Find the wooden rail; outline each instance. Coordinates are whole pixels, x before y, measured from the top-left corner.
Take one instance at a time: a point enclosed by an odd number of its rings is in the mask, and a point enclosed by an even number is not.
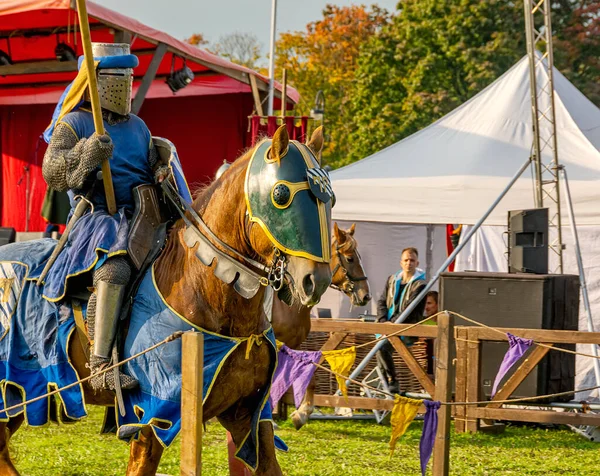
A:
[[[455,400],[459,402],[480,402],[485,400],[481,386],[482,343],[486,341],[500,342],[508,340],[507,332],[520,337],[533,340],[545,346],[533,346],[521,360],[517,368],[487,403],[456,406],[453,411],[456,421],[455,428],[457,432],[476,432],[481,429],[482,419],[488,423],[495,420],[580,425],[600,426],[600,415],[591,413],[558,412],[550,409],[535,410],[522,408],[536,403],[532,401],[517,402],[512,406],[501,403],[510,398],[524,380],[555,346],[561,344],[600,344],[600,333],[573,331],[507,328],[498,328],[502,333],[484,327],[457,327],[457,342],[456,385]]]

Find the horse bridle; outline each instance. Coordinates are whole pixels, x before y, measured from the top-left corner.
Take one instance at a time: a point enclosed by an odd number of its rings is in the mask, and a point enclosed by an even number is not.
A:
[[[175,188],[168,179],[160,183],[165,194],[174,205],[176,209],[188,227],[195,231],[195,237],[201,239],[205,244],[210,246],[213,252],[219,257],[226,260],[235,265],[238,271],[245,271],[248,277],[253,278],[263,286],[271,285],[275,291],[279,291],[283,287],[287,264],[286,259],[286,255],[280,252],[279,248],[274,247],[274,256],[270,268],[257,261],[242,254],[218,238],[193,208],[184,200],[180,196]],[[242,261],[241,263],[215,247],[211,240],[217,243],[226,250]],[[262,277],[246,265],[249,265],[265,274]],[[192,222],[186,215],[185,212],[189,212],[195,222]]]
[[[344,293],[353,293],[355,286],[357,282],[364,281],[368,279],[366,275],[357,277],[353,276],[349,273],[348,269],[342,265],[342,259],[345,258],[340,251],[341,246],[337,245],[337,241],[334,241],[336,253],[338,259],[338,263],[332,272],[332,279],[339,270],[341,269],[344,274],[344,280],[341,286],[330,284],[330,287]],[[357,250],[356,252],[359,257],[360,257]]]

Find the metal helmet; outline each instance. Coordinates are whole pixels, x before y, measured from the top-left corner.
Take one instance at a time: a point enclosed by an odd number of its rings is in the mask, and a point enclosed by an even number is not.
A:
[[[293,140],[289,142],[287,149],[281,159],[270,159],[270,150],[273,140],[267,140],[258,145],[250,159],[245,185],[245,193],[250,221],[258,223],[274,245],[285,253],[322,262],[329,262],[331,249],[331,208],[335,200],[328,173],[320,165],[312,150],[304,144]]]
[[[215,180],[218,180],[223,174],[231,165],[231,163],[229,163],[225,160],[224,160],[222,165],[220,166],[215,175]]]
[[[97,74],[97,80],[100,103],[101,107],[121,115],[128,115],[131,111],[131,101],[133,78],[133,68],[114,68],[112,69],[98,69]],[[130,55],[130,45],[126,43],[92,43],[92,53],[94,58],[98,58],[108,56]],[[86,98],[89,99],[88,95],[86,92]]]

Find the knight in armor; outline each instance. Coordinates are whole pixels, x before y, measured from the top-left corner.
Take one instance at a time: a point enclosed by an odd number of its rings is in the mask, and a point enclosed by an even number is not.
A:
[[[137,57],[130,54],[129,44],[93,43],[92,48],[97,67],[96,74],[105,132],[105,136],[96,135],[86,82],[82,89],[83,99],[66,113],[64,103],[61,114],[55,116],[49,132],[49,145],[44,157],[42,171],[48,186],[58,191],[68,191],[71,201],[71,214],[78,200],[88,200],[90,205],[86,213],[75,224],[68,238],[67,244],[52,267],[44,283],[44,294],[47,299],[58,301],[65,296],[68,279],[86,272],[93,272],[93,290],[87,306],[88,329],[92,346],[90,354],[90,368],[92,374],[109,366],[122,302],[131,274],[131,265],[127,253],[129,225],[135,206],[132,190],[138,185],[154,183],[164,179],[169,169],[160,161],[148,127],[139,117],[131,113],[131,100],[133,69],[138,63]],[[104,159],[109,159],[118,212],[112,217],[108,212],[102,183],[98,181],[97,174]],[[115,389],[114,372],[106,372],[91,378],[93,390]],[[137,385],[137,381],[121,372],[120,384],[123,389],[131,389]],[[76,95],[70,90],[64,102],[76,102]],[[70,88],[77,88],[77,78]]]

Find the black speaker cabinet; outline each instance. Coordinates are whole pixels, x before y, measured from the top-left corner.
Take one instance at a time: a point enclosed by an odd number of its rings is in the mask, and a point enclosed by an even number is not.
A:
[[[577,275],[548,275],[468,272],[442,273],[440,287],[441,309],[456,312],[492,327],[568,330],[578,330],[580,282]],[[513,397],[529,397],[574,390],[575,356],[562,352],[550,351],[513,393]],[[494,380],[509,344],[504,342],[484,342],[482,346],[481,380],[483,395],[490,397]],[[471,325],[457,317],[455,325]],[[575,345],[562,345],[561,347],[575,350]],[[510,377],[518,365],[502,381]],[[570,395],[563,400],[571,400]]]
[[[11,243],[15,242],[16,236],[16,232],[14,228],[10,228],[0,227],[0,246]]]
[[[508,273],[525,273],[548,274],[548,208],[543,208],[525,210],[509,211],[508,216]]]

